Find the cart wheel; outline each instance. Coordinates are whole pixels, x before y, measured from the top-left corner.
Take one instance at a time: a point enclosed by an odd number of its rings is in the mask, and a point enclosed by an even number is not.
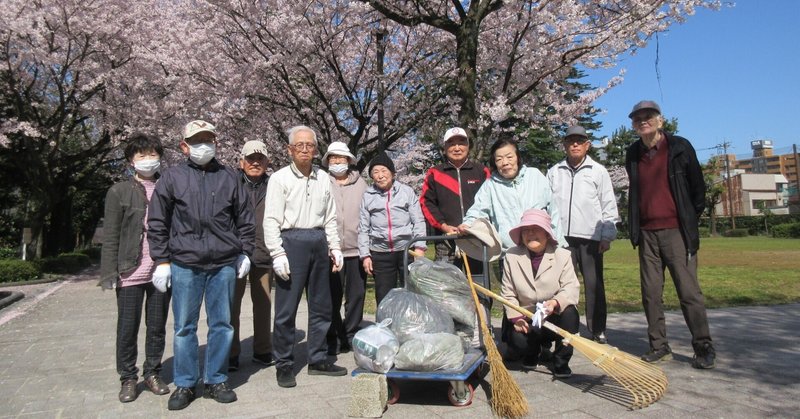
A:
[[[387,380],[388,388],[388,395],[387,404],[392,405],[398,402],[400,396],[400,392],[399,387],[394,380]]]
[[[448,398],[452,405],[457,406],[466,406],[470,405],[473,399],[474,393],[474,389],[472,385],[463,381],[464,394],[461,395],[457,394],[457,388],[451,382],[448,393]]]

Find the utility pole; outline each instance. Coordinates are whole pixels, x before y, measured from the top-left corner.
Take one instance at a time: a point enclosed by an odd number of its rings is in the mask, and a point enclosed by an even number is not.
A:
[[[795,165],[796,187],[796,193],[797,197],[798,205],[800,205],[800,161],[798,158],[797,144],[793,144],[793,152]]]
[[[731,144],[727,141],[722,141],[724,142],[716,147],[723,147],[723,152],[725,156],[726,183],[728,200],[729,212],[731,223],[732,229],[736,229],[735,218],[733,208],[733,200],[731,183],[730,170],[730,161],[728,153],[728,146]]]

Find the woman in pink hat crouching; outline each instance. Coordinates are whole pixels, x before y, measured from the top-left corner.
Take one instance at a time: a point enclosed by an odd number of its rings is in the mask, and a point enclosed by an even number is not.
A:
[[[509,235],[516,245],[507,251],[503,266],[502,296],[511,302],[532,312],[537,311],[537,303],[541,303],[546,320],[572,333],[577,333],[579,328],[579,315],[576,308],[579,299],[580,285],[575,273],[569,251],[559,247],[551,227],[551,219],[547,212],[539,209],[529,209],[524,212],[518,225],[510,230]],[[504,328],[510,350],[522,356],[522,369],[535,369],[539,361],[539,352],[543,343],[549,346],[550,342],[556,341],[552,370],[555,378],[569,378],[572,372],[568,365],[573,353],[572,346],[564,345],[561,337],[548,329],[537,326],[519,312],[506,307],[507,323]]]

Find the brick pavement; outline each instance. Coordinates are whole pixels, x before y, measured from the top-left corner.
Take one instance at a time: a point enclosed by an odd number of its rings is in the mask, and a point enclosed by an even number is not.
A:
[[[114,350],[116,311],[114,294],[96,288],[96,269],[62,282],[34,286],[24,300],[0,311],[0,417],[281,417],[315,418],[344,417],[349,402],[351,377],[309,377],[305,371],[304,341],[298,345],[297,388],[284,390],[276,385],[274,368],[258,368],[249,361],[252,328],[250,302],[246,296],[242,308],[243,346],[240,370],[229,376],[240,400],[226,406],[207,399],[198,399],[182,412],[170,412],[166,409],[168,397],[142,392],[135,402],[122,404],[117,401],[119,382],[115,370]],[[572,362],[573,378],[556,382],[544,369],[531,372],[511,371],[530,403],[533,417],[766,417],[797,417],[800,406],[800,354],[796,332],[800,329],[800,303],[780,306],[709,310],[712,333],[719,356],[716,370],[698,371],[688,366],[692,354],[689,334],[679,311],[667,313],[668,331],[676,359],[662,364],[671,383],[663,400],[645,409],[630,412],[608,396],[616,385],[577,352]],[[483,383],[477,387],[473,405],[456,409],[447,401],[445,384],[430,382],[400,382],[401,401],[387,409],[385,418],[434,417],[485,418],[491,416],[486,397],[490,389]],[[644,316],[640,313],[610,315],[608,336],[612,344],[636,355],[647,350]],[[170,319],[163,377],[172,385],[172,345]],[[351,369],[355,366],[351,354],[340,356],[339,363]],[[303,305],[298,316],[298,326],[305,331],[307,313]],[[199,336],[201,345],[205,344],[205,319],[202,315]],[[140,350],[145,345],[140,332]]]

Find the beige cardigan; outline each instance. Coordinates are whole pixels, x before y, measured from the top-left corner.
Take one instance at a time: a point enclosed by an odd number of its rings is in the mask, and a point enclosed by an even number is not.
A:
[[[569,250],[551,245],[547,247],[535,278],[534,276],[528,249],[523,246],[517,246],[510,248],[506,254],[503,268],[502,297],[519,306],[535,312],[536,308],[536,303],[554,299],[558,302],[562,312],[570,305],[577,305],[579,300],[580,285],[574,270]],[[510,308],[506,308],[509,320],[523,315]]]

